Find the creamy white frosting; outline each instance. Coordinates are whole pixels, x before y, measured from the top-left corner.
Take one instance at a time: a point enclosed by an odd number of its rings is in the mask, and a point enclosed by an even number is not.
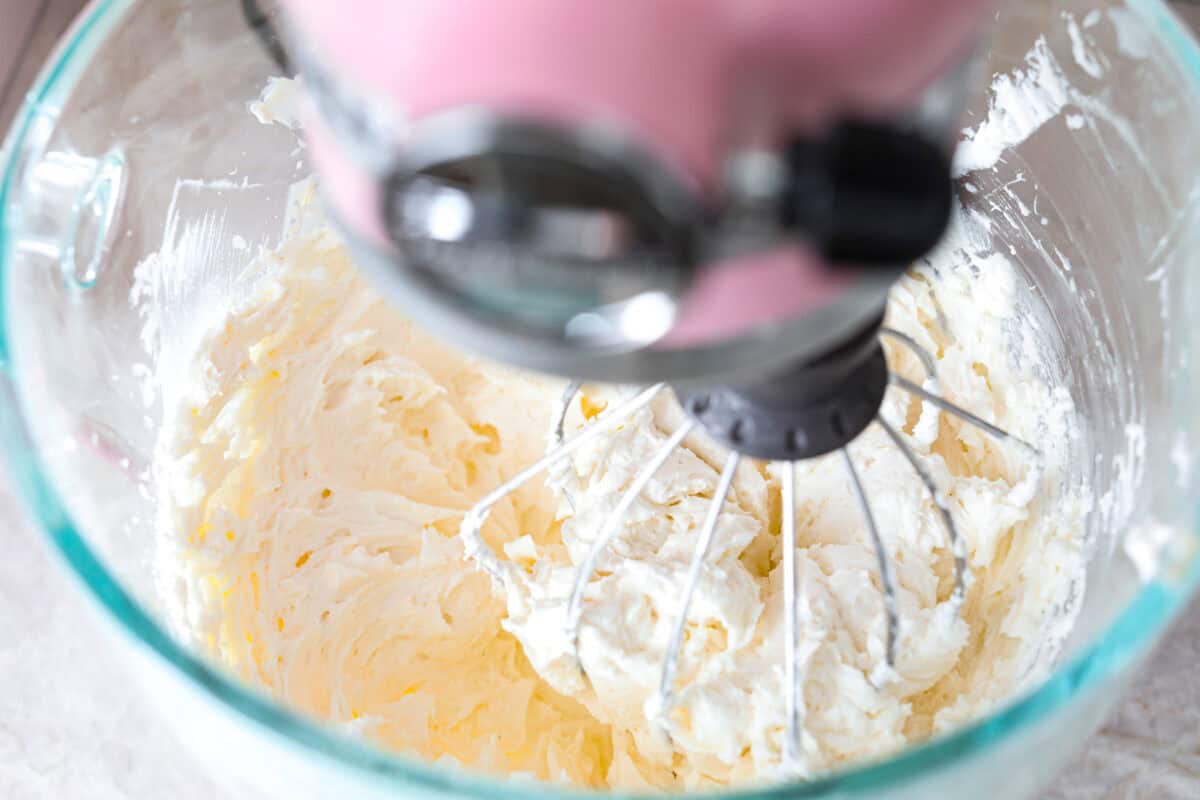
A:
[[[155,465],[161,508],[158,573],[179,634],[273,696],[394,749],[486,770],[602,786],[697,786],[769,780],[778,775],[784,725],[779,470],[747,461],[739,470],[691,608],[667,738],[649,713],[691,555],[725,454],[700,432],[687,437],[634,503],[585,594],[578,668],[566,629],[566,601],[578,565],[626,486],[684,418],[668,393],[494,507],[483,538],[501,561],[500,581],[465,560],[458,526],[472,503],[545,452],[563,384],[463,355],[418,330],[356,274],[340,241],[320,225],[308,225],[253,263],[242,280],[255,287],[205,335],[166,414]],[[983,269],[917,270],[895,286],[887,320],[936,355],[943,392],[953,401],[1046,449],[1041,486],[1028,485],[1029,459],[892,388],[882,408],[945,492],[967,548],[971,577],[960,617],[951,609],[952,560],[945,530],[923,484],[883,432],[873,425],[850,446],[896,574],[901,631],[894,674],[882,669],[886,634],[877,562],[843,465],[835,456],[797,464],[798,591],[804,700],[802,769],[807,775],[886,753],[984,713],[1048,667],[1083,579],[1082,531],[1088,498],[1063,489],[1074,410],[1067,395],[1038,381],[1014,304],[1014,269],[1001,258]],[[568,432],[632,390],[588,386],[570,404]],[[887,343],[892,368],[918,382],[926,379],[911,353]]]
[[[639,494],[585,592],[577,662],[567,624],[567,601],[580,564],[630,482],[685,419],[667,392],[492,508],[478,543],[455,536],[468,508],[547,450],[562,383],[464,356],[418,330],[359,278],[304,187],[294,194],[287,239],[277,251],[262,254],[235,283],[254,288],[219,317],[184,370],[160,364],[166,413],[154,466],[160,498],[158,578],[180,635],[281,700],[394,749],[496,773],[619,787],[706,786],[779,778],[784,732],[780,469],[745,460],[738,471],[691,605],[672,705],[663,718],[653,703],[689,564],[726,454],[700,431],[690,434]],[[801,775],[880,756],[984,713],[1045,671],[1072,622],[1084,578],[1083,521],[1090,498],[1066,482],[1076,421],[1070,397],[1037,378],[1046,343],[1016,303],[1015,270],[1002,255],[979,255],[960,223],[944,246],[962,265],[918,268],[893,289],[887,321],[935,355],[942,391],[957,404],[1043,448],[1041,473],[1018,447],[1005,446],[893,388],[882,409],[947,498],[969,561],[966,602],[955,616],[952,549],[933,500],[911,466],[877,425],[850,446],[895,573],[900,630],[895,670],[885,665],[886,628],[877,559],[839,455],[797,464],[799,662],[803,683]],[[568,408],[568,434],[629,396],[634,389],[587,385]],[[270,85],[253,110],[260,118],[294,124],[294,84]],[[932,388],[912,353],[885,339],[892,369]]]
[[[512,466],[540,453],[552,383],[463,358],[412,327],[358,278],[339,243],[321,231],[303,234],[253,263],[258,285],[203,341],[179,404],[168,410],[156,462],[162,512],[159,571],[166,596],[182,634],[250,681],[300,709],[339,723],[390,746],[430,758],[450,757],[485,769],[600,784],[610,753],[608,731],[575,702],[556,694],[533,672],[515,640],[501,629],[503,605],[493,598],[487,578],[465,563],[455,534],[463,511]],[[532,487],[498,509],[489,535],[513,539],[522,531],[548,532],[553,504],[545,487]]]
[[[969,571],[966,603],[957,619],[951,602],[953,563],[946,532],[927,491],[905,458],[877,425],[869,428],[850,446],[896,576],[901,631],[895,671],[885,669],[886,626],[877,560],[847,472],[838,454],[797,464],[799,659],[804,685],[803,773],[810,775],[848,762],[874,757],[983,713],[1047,666],[1063,627],[1060,612],[1082,588],[1082,521],[1088,498],[1062,494],[1065,447],[1048,448],[1041,480],[1029,456],[892,389],[881,411],[927,467],[946,498],[967,547]],[[668,740],[648,717],[691,557],[725,454],[696,433],[666,463],[630,510],[622,533],[602,558],[588,591],[576,663],[565,608],[577,568],[621,493],[683,417],[667,397],[610,437],[582,450],[558,479],[563,544],[509,556],[530,565],[504,582],[509,607],[505,627],[519,637],[534,667],[558,690],[580,699],[596,717],[625,732],[628,747],[618,748],[609,778],[618,784],[703,784],[760,779],[773,773],[779,762],[785,726],[779,515],[780,469],[744,463],[728,501],[691,611]],[[1001,258],[976,275],[964,270],[933,280],[931,271],[917,271],[897,284],[887,320],[935,354],[943,389],[950,398],[987,420],[1029,440],[1066,439],[1073,413],[1069,398],[1037,381],[1011,358],[1008,327],[1013,315],[1013,269]],[[892,368],[920,383],[925,377],[918,361],[903,347],[888,347]],[[614,392],[585,389],[585,405],[604,405]]]

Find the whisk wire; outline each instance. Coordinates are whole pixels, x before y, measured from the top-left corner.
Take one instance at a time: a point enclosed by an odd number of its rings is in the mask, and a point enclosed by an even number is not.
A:
[[[892,384],[932,404],[947,413],[977,428],[998,441],[1012,444],[1023,450],[1033,461],[1039,475],[1041,474],[1043,456],[1040,450],[1029,443],[983,419],[963,408],[895,373],[889,373],[889,380]]]
[[[784,743],[783,758],[784,768],[790,771],[796,768],[800,760],[802,722],[800,716],[802,691],[798,662],[798,631],[796,563],[795,463],[790,461],[778,462],[782,472],[782,556],[784,589],[783,593],[785,638],[785,682],[786,736]]]
[[[965,595],[966,551],[965,544],[958,531],[944,493],[939,489],[930,472],[919,460],[916,455],[899,434],[881,415],[875,419],[921,480],[938,511],[948,535],[952,553],[955,561],[955,586],[952,600],[956,616]]]
[[[889,667],[895,667],[895,647],[898,631],[898,619],[895,584],[890,562],[859,474],[853,462],[848,446],[841,449],[843,460],[868,529],[878,561],[882,586],[887,628],[886,649],[886,662]]]
[[[574,380],[566,386],[560,398],[554,431],[553,444],[557,447],[562,445],[565,437],[564,433],[565,425],[571,402],[582,387],[582,381]],[[573,494],[565,485],[562,489],[562,495],[573,514],[578,513]]]
[[[926,374],[927,381],[931,383],[932,391],[940,393],[940,385],[937,374],[936,361],[932,353],[910,336],[898,330],[884,326],[880,329],[880,333],[898,342],[912,353],[921,363]]]
[[[522,470],[481,499],[464,517],[460,531],[464,546],[464,555],[475,560],[494,579],[504,584],[506,577],[502,562],[482,538],[482,528],[494,505],[536,475],[566,458],[589,441],[606,432],[611,423],[632,414],[650,403],[664,387],[662,382],[648,388],[603,414],[589,425],[530,466]]]
[[[654,475],[697,424],[694,420],[689,419],[676,430],[637,474],[614,508],[606,518],[577,573],[567,607],[567,627],[575,660],[579,663],[579,637],[581,624],[583,595],[595,569],[600,556],[620,530],[626,514]]]
[[[722,510],[741,459],[740,453],[731,451],[720,474],[719,481],[709,505],[689,567],[681,604],[663,662],[656,704],[659,716],[665,726],[674,698],[674,682],[692,598],[710,549]]]
[[[564,432],[566,419],[570,406],[571,401],[582,388],[582,381],[575,380],[570,382],[564,389],[563,393],[560,399],[554,434],[554,441],[555,445],[562,445],[564,441]]]

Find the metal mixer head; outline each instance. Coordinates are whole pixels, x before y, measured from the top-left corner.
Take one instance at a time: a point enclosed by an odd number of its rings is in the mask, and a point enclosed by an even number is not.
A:
[[[694,64],[659,38],[673,30],[674,18],[638,4],[596,12],[648,27],[648,44],[629,52],[647,69],[637,85],[597,80],[630,45],[623,37],[572,55],[552,49],[536,59],[546,41],[494,18],[481,60],[503,77],[493,83],[478,65],[447,78],[447,41],[410,41],[406,64],[432,70],[423,83],[390,75],[370,88],[333,60],[314,31],[280,36],[271,17],[246,0],[247,19],[281,67],[301,73],[316,106],[314,154],[329,193],[330,207],[360,265],[406,314],[438,336],[498,360],[576,379],[625,383],[670,382],[691,414],[719,440],[743,454],[770,459],[807,459],[846,445],[874,418],[888,381],[877,336],[889,290],[910,262],[929,251],[945,231],[953,206],[950,161],[962,99],[974,70],[972,48],[948,53],[950,68],[899,104],[866,116],[845,109],[835,92],[825,98],[821,123],[805,122],[782,111],[800,89],[771,89],[779,76],[757,74],[727,28],[718,28]],[[740,102],[725,90],[710,92],[695,73],[707,69],[741,75],[772,98],[735,124],[727,118]],[[560,86],[527,73],[515,95],[502,78],[529,61],[570,75]],[[558,14],[548,5],[534,14],[551,31]],[[686,104],[655,91],[687,93]],[[485,10],[466,1],[459,12]],[[421,110],[395,107],[410,100]]]
[[[661,161],[618,132],[601,127],[573,130],[459,110],[420,122],[389,175],[385,198],[391,253],[358,242],[359,257],[415,318],[450,339],[498,359],[578,379],[639,383],[666,378],[679,390],[684,406],[715,436],[740,453],[768,459],[807,459],[843,446],[872,421],[887,385],[886,368],[877,338],[888,290],[908,262],[926,253],[941,236],[951,212],[950,165],[947,151],[913,128],[892,124],[843,123],[815,138],[797,138],[781,152],[740,153],[741,170],[732,169],[721,202],[707,201]],[[800,244],[819,253],[822,288],[804,313],[729,335],[681,344],[671,339],[705,270],[722,261],[728,271]],[[804,290],[782,285],[782,293]]]
[[[664,376],[675,382],[730,383],[824,356],[877,325],[890,286],[910,261],[926,253],[940,237],[950,216],[951,193],[948,150],[911,127],[892,123],[845,122],[814,137],[798,138],[777,151],[746,151],[731,155],[718,198],[701,192],[676,170],[617,129],[598,124],[572,129],[465,109],[419,122],[389,172],[385,194],[388,246],[355,245],[363,263],[383,286],[405,300],[406,310],[453,341],[501,360],[573,378],[630,383]],[[803,248],[818,264],[821,297],[791,316],[685,343],[670,335],[688,312],[689,297],[716,264],[728,270],[788,248]],[[727,313],[743,301],[731,296]]]
[[[739,384],[825,357],[877,327],[889,288],[910,262],[930,249],[946,227],[951,203],[949,159],[965,88],[973,71],[972,47],[935,36],[944,13],[918,25],[941,43],[924,56],[941,67],[940,76],[887,103],[845,102],[829,79],[791,89],[744,49],[737,26],[719,24],[721,4],[694,9],[697,20],[714,14],[711,40],[690,50],[671,45],[678,20],[666,5],[597,6],[588,12],[642,30],[639,41],[603,39],[570,53],[541,47],[569,15],[550,5],[525,8],[537,17],[523,26],[509,25],[504,14],[481,26],[489,38],[464,69],[445,68],[464,60],[452,41],[426,37],[408,43],[403,64],[415,77],[348,69],[348,53],[304,24],[308,2],[284,3],[293,15],[265,13],[256,0],[242,0],[249,22],[281,69],[301,74],[319,113],[307,123],[333,220],[338,221],[360,264],[417,322],[451,341],[500,360],[564,376],[597,381]],[[778,284],[770,301],[792,304],[769,314],[760,299],[731,296],[715,314],[712,301],[696,312],[696,291],[717,271],[734,280],[755,274],[752,264],[788,251],[794,263],[759,280]],[[633,84],[607,82],[613,59],[628,57],[644,69]],[[457,27],[485,15],[490,6],[465,0],[444,11]],[[388,11],[375,9],[393,25],[436,17],[435,7]],[[814,120],[781,109],[801,97],[823,108]],[[559,82],[537,78],[552,69],[568,76]],[[743,80],[748,94],[769,97],[761,103],[739,96]]]

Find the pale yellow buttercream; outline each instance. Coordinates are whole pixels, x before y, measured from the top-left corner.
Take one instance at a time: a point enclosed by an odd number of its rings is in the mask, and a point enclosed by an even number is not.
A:
[[[393,749],[494,772],[598,785],[693,786],[775,778],[783,733],[779,469],[746,463],[739,474],[690,615],[670,740],[646,716],[687,566],[724,454],[698,433],[670,459],[634,507],[586,596],[580,653],[587,677],[575,666],[563,625],[566,591],[588,545],[631,477],[677,425],[681,414],[668,396],[492,510],[484,538],[511,567],[511,579],[496,585],[464,558],[457,534],[463,513],[482,495],[545,452],[562,383],[462,355],[419,330],[356,274],[338,238],[319,227],[295,235],[252,265],[255,287],[205,336],[162,429],[155,467],[162,508],[159,567],[161,585],[182,636],[284,702]],[[902,632],[896,671],[882,669],[884,627],[877,564],[841,463],[831,457],[798,465],[799,580],[805,707],[803,770],[807,774],[883,754],[984,712],[1050,663],[1061,622],[1055,614],[1081,586],[1083,498],[1061,490],[1066,449],[1050,447],[1040,490],[1023,483],[1029,464],[1017,453],[893,390],[883,407],[944,489],[968,544],[972,580],[960,620],[948,611],[952,563],[944,529],[921,483],[876,427],[852,444],[897,575]],[[1074,413],[1069,400],[1011,357],[1014,272],[1002,264],[988,274],[910,274],[895,289],[888,319],[937,354],[945,392],[973,411],[1028,438],[1065,437]],[[573,402],[568,426],[575,429],[625,390],[589,386]],[[920,381],[920,367],[904,350],[888,346],[893,368]]]

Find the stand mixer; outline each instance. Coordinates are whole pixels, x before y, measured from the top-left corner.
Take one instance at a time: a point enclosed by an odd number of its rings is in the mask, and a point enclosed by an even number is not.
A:
[[[659,687],[646,712],[668,736],[679,654],[693,594],[737,468],[743,458],[779,462],[782,472],[784,585],[795,586],[795,462],[840,451],[876,552],[887,625],[886,656],[877,681],[894,665],[899,626],[891,564],[849,447],[872,422],[881,426],[937,506],[954,564],[953,609],[962,603],[967,582],[966,551],[945,498],[900,431],[878,414],[889,384],[1023,453],[1028,492],[1039,487],[1039,450],[940,396],[932,353],[882,322],[890,285],[938,242],[952,213],[951,158],[963,96],[973,74],[972,45],[987,4],[949,0],[792,3],[785,0],[573,4],[536,0],[507,4],[460,0],[426,4],[359,2],[354,10],[315,0],[290,0],[281,21],[245,1],[246,17],[282,68],[301,74],[319,112],[305,123],[311,156],[329,205],[361,267],[414,320],[454,343],[493,358],[570,378],[551,452],[482,499],[462,522],[466,554],[502,584],[513,565],[497,557],[479,533],[491,508],[509,493],[643,408],[669,386],[689,417],[638,473],[604,523],[577,575],[567,614],[576,653],[586,591],[599,557],[622,530],[624,515],[671,453],[699,428],[729,449],[691,564]],[[573,437],[563,436],[563,417],[584,380],[652,385],[609,409]],[[803,725],[796,655],[797,604],[794,590],[785,595],[787,718],[784,764],[796,768]],[[881,341],[911,350],[926,370],[923,385],[889,371]]]

